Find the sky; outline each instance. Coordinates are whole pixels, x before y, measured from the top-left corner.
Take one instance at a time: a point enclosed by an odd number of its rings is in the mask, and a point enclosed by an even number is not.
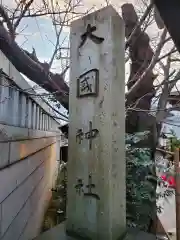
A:
[[[21,22],[18,31],[19,35],[17,36],[16,40],[20,46],[27,50],[31,52],[33,47],[36,49],[36,53],[39,59],[43,61],[49,61],[52,55],[54,48],[53,43],[55,43],[56,38],[54,28],[51,20],[47,17],[40,17],[36,18],[24,18]],[[105,0],[82,0],[83,7],[79,7],[76,11],[86,11],[83,9],[91,9],[93,6],[94,10],[95,10],[105,6]],[[69,28],[64,28],[60,38],[60,42],[64,42],[62,47],[67,47],[68,45]],[[123,3],[128,2],[138,2],[138,0],[112,0],[111,3],[118,11],[120,11],[120,7]],[[9,7],[13,7],[17,5],[14,0],[0,0],[3,4]],[[53,69],[57,72],[61,72],[61,65],[60,61],[55,61],[53,65]],[[35,6],[39,5],[42,0],[34,0],[35,4],[33,5]],[[62,7],[64,1],[60,0],[57,2],[62,2]]]
[[[45,62],[43,61],[49,62],[51,58],[52,54],[54,50],[54,45],[56,41],[56,37],[53,25],[52,24],[52,20],[48,17],[44,17],[30,18],[24,18],[21,22],[18,28],[18,34],[16,38],[17,43],[23,48],[31,52],[33,48],[35,48],[37,56],[40,61]],[[81,5],[75,10],[80,12],[84,12],[88,9],[96,10],[106,5],[106,0],[81,0]],[[119,13],[121,16],[121,8],[122,4],[127,3],[133,3],[135,7],[140,5],[141,0],[109,0],[109,3],[113,5],[113,6]],[[60,42],[62,45],[62,47],[68,47],[69,31],[69,27],[64,27],[60,38]],[[60,73],[67,63],[68,62],[64,60],[62,61],[54,59],[56,60],[53,62],[52,71]],[[10,8],[15,8],[16,6],[15,0],[0,0],[4,6],[8,6]],[[41,5],[42,0],[34,0],[34,4],[32,6],[37,9]],[[53,2],[57,1],[61,3],[63,10],[64,2],[65,0],[52,0]],[[64,51],[64,55],[68,56],[66,55],[70,52]],[[151,34],[153,31],[151,28]],[[126,72],[129,72],[128,68]],[[68,78],[65,79],[68,81]],[[76,0],[71,0],[74,1]]]
[[[18,34],[16,38],[17,43],[24,49],[32,53],[32,49],[35,48],[38,59],[43,62],[49,62],[53,53],[54,49],[54,45],[56,41],[56,36],[52,22],[52,20],[48,17],[44,16],[42,17],[30,18],[26,18],[22,19],[18,28],[17,31]],[[82,6],[77,7],[76,11],[80,12],[84,12],[89,9],[96,10],[106,5],[105,0],[82,0]],[[61,73],[62,69],[68,64],[68,59],[62,61],[55,59],[52,66],[52,71],[57,73]],[[61,47],[69,47],[69,27],[64,27],[60,39]],[[130,2],[135,3],[133,2],[139,0],[114,0],[110,3],[117,9],[115,10],[120,11],[120,8],[123,3]],[[0,0],[3,5],[9,8],[15,8],[17,5],[14,0]],[[37,9],[41,5],[42,0],[34,0],[33,8]],[[27,81],[33,86],[35,84],[24,76]],[[60,112],[66,113],[65,109],[62,106]],[[63,9],[64,4],[63,0],[58,0],[59,3],[60,1]],[[64,54],[65,55],[69,54],[69,51],[65,51]],[[68,76],[67,74],[66,79],[68,83]]]

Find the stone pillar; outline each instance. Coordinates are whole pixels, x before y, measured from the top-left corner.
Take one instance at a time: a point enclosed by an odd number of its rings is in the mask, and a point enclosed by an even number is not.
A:
[[[42,114],[43,116],[42,111],[40,107],[40,111],[39,114],[40,112],[39,117],[39,130],[43,130],[42,127]]]
[[[124,232],[126,227],[126,212],[125,205],[126,201],[125,178],[126,167],[125,158],[125,74],[124,65],[125,67],[124,53],[124,28],[123,21],[115,10],[110,5],[81,19],[74,21],[71,28],[71,55],[70,88],[69,134],[68,173],[68,185],[67,224],[66,228],[69,235],[74,234],[89,239],[117,240]]]
[[[37,105],[36,102],[33,102],[33,121],[32,125],[33,129],[36,129],[36,117],[37,117],[36,113],[36,109]]]
[[[47,117],[47,128],[48,132],[50,127],[49,126],[49,118],[50,118],[48,114]]]
[[[27,119],[28,125],[27,126],[28,128],[32,128],[32,101],[29,97],[28,100],[28,114]]]
[[[42,112],[42,129],[44,132],[44,112]]]
[[[0,95],[0,121],[6,123],[8,122],[8,115],[10,114],[8,110],[8,102],[10,101],[9,92],[9,86],[8,88],[9,84],[8,81],[3,77],[1,78]]]
[[[39,118],[40,112],[39,114],[40,110],[40,109],[38,105],[37,104],[36,111],[36,129],[39,129]]]
[[[50,130],[52,130],[52,118],[50,118]]]
[[[44,129],[46,132],[47,128],[47,116],[48,115],[44,114]]]
[[[11,113],[12,119],[12,125],[17,126],[21,125],[20,124],[21,119],[20,119],[21,117],[19,113],[20,102],[19,95],[19,91],[15,89],[13,89],[12,94],[12,115]]]
[[[27,101],[26,103],[27,99],[27,98],[25,94],[21,94],[20,96],[21,100],[20,102],[21,102],[20,106],[21,110],[21,117],[20,115],[21,121],[19,122],[21,122],[20,126],[24,127],[26,126],[27,118]]]
[[[47,129],[49,132],[49,118],[50,118],[48,114],[47,116]]]
[[[13,106],[14,108],[13,103],[13,97],[15,89],[13,87],[9,87],[9,99],[7,100],[8,102],[8,108],[7,108],[9,113],[7,117],[7,124],[12,125],[13,125],[15,115],[14,117]]]
[[[48,125],[49,123],[49,131],[51,131],[51,117],[49,115]]]

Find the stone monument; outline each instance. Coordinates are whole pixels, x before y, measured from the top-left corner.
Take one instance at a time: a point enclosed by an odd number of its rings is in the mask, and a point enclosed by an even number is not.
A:
[[[68,190],[67,217],[66,230],[69,235],[84,237],[85,239],[102,240],[117,240],[125,232],[126,224],[126,212],[125,205],[126,201],[125,176],[126,168],[125,157],[125,71],[124,46],[125,42],[123,21],[111,5],[73,22],[71,28],[71,38],[70,36],[71,52],[70,87],[69,136],[68,175]]]

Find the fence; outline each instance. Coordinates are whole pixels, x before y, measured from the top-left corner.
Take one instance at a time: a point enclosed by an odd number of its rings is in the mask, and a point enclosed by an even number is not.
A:
[[[51,192],[50,190],[54,183],[57,174],[60,146],[61,138],[61,134],[58,128],[60,124],[55,120],[53,111],[49,107],[41,98],[37,97],[37,94],[19,72],[15,68],[5,56],[0,51],[0,142],[0,230],[0,239],[5,240],[26,240],[31,239],[37,236],[40,230],[46,208],[51,197]]]

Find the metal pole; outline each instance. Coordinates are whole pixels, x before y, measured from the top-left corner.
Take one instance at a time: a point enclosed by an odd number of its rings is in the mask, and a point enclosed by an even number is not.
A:
[[[175,173],[175,192],[176,208],[176,239],[179,240],[180,240],[180,173],[179,156],[179,149],[178,147],[175,151],[174,159]]]

